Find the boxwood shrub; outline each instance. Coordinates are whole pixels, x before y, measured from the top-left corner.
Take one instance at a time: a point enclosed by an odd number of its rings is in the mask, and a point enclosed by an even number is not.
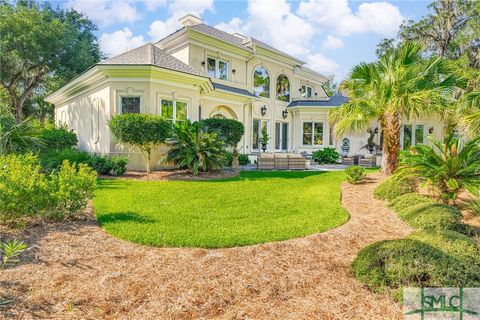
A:
[[[452,231],[421,231],[412,234],[404,239],[380,241],[366,247],[359,252],[352,265],[353,272],[358,279],[363,282],[375,292],[382,292],[390,289],[395,298],[400,298],[402,286],[421,287],[480,287],[480,250],[474,241],[465,235]]]
[[[418,183],[417,178],[410,176],[401,176],[403,177],[396,176],[392,176],[381,183],[375,188],[374,193],[375,198],[380,199],[387,200],[391,200],[402,195],[409,193],[414,193],[418,191]]]
[[[71,130],[69,130],[65,127],[59,127],[49,126],[42,130],[41,137],[43,141],[45,150],[62,150],[68,148],[72,148],[77,145],[78,140],[76,134]]]
[[[396,212],[398,212],[405,209],[419,204],[428,203],[433,203],[434,201],[432,198],[427,196],[421,195],[417,193],[409,193],[402,195],[393,199],[388,202],[388,205]]]
[[[448,205],[437,203],[421,203],[399,211],[397,215],[409,225],[413,228],[426,230],[430,229],[445,230],[451,230],[469,234],[471,230],[469,227],[461,222],[462,216],[461,212],[456,208]]]
[[[239,165],[243,166],[246,165],[250,164],[250,161],[247,154],[238,154]],[[231,166],[232,164],[232,154],[231,152],[227,152],[226,155],[226,166]]]

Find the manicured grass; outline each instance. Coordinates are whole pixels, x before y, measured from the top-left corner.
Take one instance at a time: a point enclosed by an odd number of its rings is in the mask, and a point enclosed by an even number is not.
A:
[[[102,227],[114,236],[137,243],[159,246],[219,248],[254,244],[293,238],[324,231],[345,223],[348,219],[348,213],[340,205],[340,184],[345,178],[344,172],[242,172],[239,178],[211,181],[139,181],[123,179],[114,179],[100,180],[94,201],[95,212]]]

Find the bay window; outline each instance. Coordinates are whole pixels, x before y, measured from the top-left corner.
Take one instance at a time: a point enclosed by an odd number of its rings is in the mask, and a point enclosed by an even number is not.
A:
[[[161,99],[161,107],[160,114],[164,119],[172,121],[174,123],[179,121],[183,121],[187,120],[187,103],[183,101],[168,99]]]
[[[324,145],[323,144],[323,130],[324,126],[322,122],[304,122],[303,125],[303,145],[308,146]]]

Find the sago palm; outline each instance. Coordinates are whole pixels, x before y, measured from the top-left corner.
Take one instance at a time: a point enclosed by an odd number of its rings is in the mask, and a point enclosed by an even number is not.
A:
[[[413,147],[401,154],[398,174],[413,175],[423,180],[425,184],[430,185],[437,194],[444,202],[455,201],[458,194],[462,189],[477,190],[480,186],[480,136],[467,142],[463,147],[460,139],[451,134],[446,137],[444,142],[429,138],[432,142],[433,146],[423,145],[418,145]]]
[[[30,118],[25,119],[17,123],[12,113],[6,107],[0,107],[0,155],[16,152],[35,151],[39,150],[44,144],[40,137],[40,127]]]
[[[342,85],[342,89],[348,92],[349,102],[331,112],[330,118],[334,125],[336,135],[342,135],[348,132],[360,132],[371,126],[373,121],[378,121],[383,131],[383,145],[382,172],[389,174],[395,171],[397,165],[400,148],[400,131],[402,122],[426,114],[431,114],[440,111],[444,99],[451,99],[457,79],[453,76],[450,69],[442,58],[432,58],[426,61],[422,57],[422,46],[416,43],[406,42],[397,48],[388,51],[378,61],[371,63],[362,63],[354,67],[349,77]]]
[[[225,161],[226,155],[224,142],[218,138],[216,134],[203,131],[201,127],[198,123],[192,123],[184,122],[176,125],[174,129],[171,149],[168,151],[167,160],[173,162],[181,168],[185,168],[197,175],[199,171],[206,171],[222,167]]]

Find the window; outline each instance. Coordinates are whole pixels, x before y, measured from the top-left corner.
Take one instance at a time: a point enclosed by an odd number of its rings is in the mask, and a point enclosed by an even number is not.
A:
[[[268,73],[265,68],[261,67],[257,67],[254,72],[254,80],[253,78],[254,86],[253,91],[256,96],[268,98],[270,97],[270,78]]]
[[[121,113],[140,113],[140,97],[136,96],[138,97],[121,97]]]
[[[424,125],[422,124],[414,124],[416,125],[409,124],[405,124],[404,126],[403,124],[402,137],[403,135],[402,144],[403,149],[407,149],[411,146],[420,144],[424,144]]]
[[[303,145],[323,145],[323,123],[315,122],[304,122],[303,125]]]
[[[161,116],[166,119],[174,122],[187,120],[187,103],[183,101],[172,100],[166,99],[161,99]]]
[[[262,129],[266,127],[268,128],[268,122],[269,121],[265,120],[253,119],[252,136],[253,140],[252,145],[252,149],[257,150],[259,150],[261,146]]]
[[[312,87],[308,86],[302,85],[302,97],[306,97],[307,98],[312,97],[313,90]]]
[[[278,76],[277,80],[276,89],[276,98],[279,100],[288,102],[289,100],[290,102],[290,86],[288,78],[284,75],[283,74],[279,76]]]
[[[209,57],[207,59],[207,73],[209,77],[224,80],[228,80],[228,62],[213,58]]]
[[[276,122],[275,125],[275,149],[278,150],[287,150],[288,142],[288,123]]]

